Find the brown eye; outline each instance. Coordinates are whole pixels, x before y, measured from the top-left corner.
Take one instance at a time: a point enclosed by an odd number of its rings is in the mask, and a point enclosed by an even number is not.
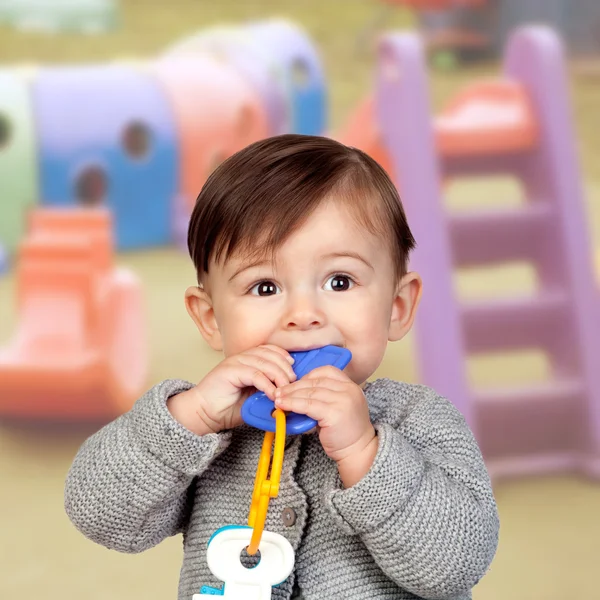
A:
[[[330,277],[325,285],[325,289],[328,291],[346,291],[350,289],[354,283],[351,278],[345,275],[338,275],[340,274]]]
[[[277,285],[270,281],[261,281],[251,288],[251,294],[259,296],[270,296],[276,294],[278,290]]]

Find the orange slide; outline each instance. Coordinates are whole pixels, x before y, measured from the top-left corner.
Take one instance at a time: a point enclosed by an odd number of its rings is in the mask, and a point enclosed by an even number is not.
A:
[[[0,415],[25,419],[98,420],[109,419],[128,410],[147,384],[147,348],[141,284],[132,273],[114,266],[111,215],[107,210],[59,209],[37,209],[30,214],[29,232],[20,249],[17,264],[17,328],[8,346],[0,349]]]
[[[341,143],[360,149],[380,164],[386,171],[390,177],[395,180],[391,159],[382,139],[381,132],[377,122],[373,96],[369,96],[361,103],[350,117],[343,131],[340,135],[335,136]]]
[[[537,144],[539,135],[536,116],[527,91],[518,83],[500,79],[492,79],[472,84],[460,93],[437,118],[432,121],[438,154],[445,157],[480,156],[529,150]],[[374,99],[371,95],[355,110],[342,134],[338,137],[343,143],[360,148],[380,163],[390,175],[394,175],[391,159],[382,139],[375,112]]]

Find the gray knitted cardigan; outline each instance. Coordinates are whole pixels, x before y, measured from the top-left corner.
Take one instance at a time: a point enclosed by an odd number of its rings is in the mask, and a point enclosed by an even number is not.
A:
[[[479,449],[462,415],[446,400],[427,387],[380,379],[364,387],[380,446],[372,468],[360,482],[347,490],[342,487],[335,465],[323,451],[316,433],[287,438],[279,496],[271,500],[265,529],[284,535],[296,550],[295,570],[286,582],[273,589],[273,598],[289,598],[300,593],[305,600],[342,599],[433,599],[462,600],[471,598],[471,590],[487,571],[497,548],[499,522],[490,480]],[[244,425],[234,430],[202,436],[195,435],[173,419],[166,406],[167,398],[191,387],[191,383],[169,379],[149,390],[129,411],[94,434],[81,447],[66,479],[65,508],[72,522],[88,538],[111,549],[134,554],[152,547],[168,536],[183,533],[184,557],[179,586],[179,600],[190,600],[202,585],[221,586],[207,568],[206,550],[209,537],[222,525],[246,524],[258,458],[264,433]]]

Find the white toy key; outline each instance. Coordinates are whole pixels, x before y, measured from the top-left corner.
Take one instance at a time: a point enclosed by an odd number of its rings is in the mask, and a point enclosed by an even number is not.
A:
[[[270,600],[273,586],[278,585],[287,579],[294,567],[294,550],[286,538],[276,533],[264,531],[260,543],[260,560],[254,568],[246,568],[241,562],[241,553],[249,545],[253,529],[245,526],[229,526],[218,529],[209,541],[207,553],[208,567],[215,577],[224,582],[223,590],[204,586],[199,594],[194,594],[192,600],[201,600],[216,596],[222,596],[224,600]]]

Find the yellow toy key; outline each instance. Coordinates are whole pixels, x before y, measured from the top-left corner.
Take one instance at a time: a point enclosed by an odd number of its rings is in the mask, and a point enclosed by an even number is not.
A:
[[[285,447],[286,425],[286,414],[280,409],[275,409],[273,415],[276,422],[276,432],[266,432],[263,443],[257,469],[248,522],[249,526],[253,528],[251,540],[247,550],[248,555],[253,555],[257,552],[263,532],[270,498],[275,498],[278,494]],[[271,463],[271,451],[273,447],[273,454]],[[270,466],[270,477],[268,480],[269,470]]]

